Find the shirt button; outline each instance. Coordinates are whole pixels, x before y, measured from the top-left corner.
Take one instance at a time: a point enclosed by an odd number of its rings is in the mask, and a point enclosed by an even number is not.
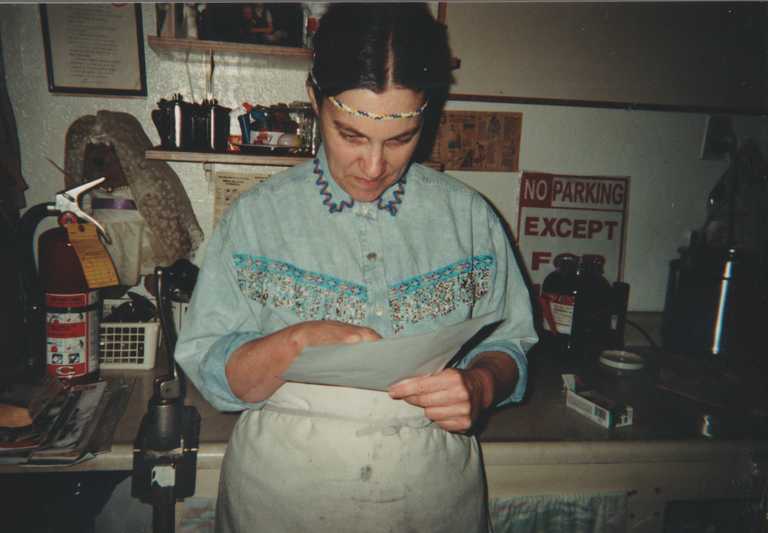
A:
[[[382,316],[384,312],[384,308],[380,305],[376,305],[374,309],[374,312],[376,316]]]
[[[369,211],[369,206],[365,204],[364,204],[360,206],[360,211],[363,215],[367,215]]]
[[[373,252],[367,254],[367,258],[369,261],[373,261],[377,259],[377,254]]]

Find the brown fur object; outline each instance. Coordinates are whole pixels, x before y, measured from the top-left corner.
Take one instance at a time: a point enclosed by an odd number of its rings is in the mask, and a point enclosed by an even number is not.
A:
[[[95,115],[83,116],[72,123],[67,132],[65,143],[65,172],[78,183],[84,183],[84,163],[86,148],[89,144],[108,144],[118,156],[133,198],[139,210],[156,237],[164,246],[160,252],[164,255],[161,266],[169,266],[181,258],[192,259],[203,240],[204,236],[193,211],[191,203],[178,176],[165,161],[146,160],[145,151],[154,147],[138,120],[131,114],[101,110]]]
[[[118,157],[114,148],[106,144],[100,144],[87,143],[85,150],[83,165],[83,181],[90,182],[98,179],[104,177],[105,181],[101,183],[100,188],[106,192],[110,192],[116,190],[128,187],[128,183]]]

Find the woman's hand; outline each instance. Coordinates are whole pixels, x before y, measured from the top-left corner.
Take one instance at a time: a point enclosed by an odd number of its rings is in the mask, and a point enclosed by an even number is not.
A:
[[[248,342],[233,352],[225,368],[225,373],[232,392],[239,399],[248,403],[255,403],[268,399],[285,381],[280,378],[290,366],[303,349],[308,346],[339,344],[349,344],[365,341],[378,340],[382,338],[372,329],[334,321],[309,321],[290,326],[265,337]]]
[[[300,345],[302,349],[307,346],[331,345],[334,344],[351,344],[363,341],[371,341],[380,340],[382,337],[371,328],[357,326],[335,321],[312,321],[308,322],[304,322],[291,327],[295,329],[295,341]]]
[[[486,352],[474,357],[467,370],[448,368],[434,376],[417,379],[394,386],[388,392],[393,399],[402,399],[408,403],[425,408],[425,416],[447,431],[459,433],[466,433],[475,425],[482,410],[496,404],[511,394],[515,387],[519,378],[519,370],[514,359],[501,352]]]

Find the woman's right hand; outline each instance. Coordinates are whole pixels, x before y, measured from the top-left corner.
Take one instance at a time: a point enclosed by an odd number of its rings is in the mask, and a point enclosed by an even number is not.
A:
[[[313,346],[339,344],[352,344],[363,341],[371,341],[380,340],[382,337],[371,328],[357,326],[335,321],[310,321],[298,324],[291,327],[296,328],[295,334],[297,342],[302,349],[308,346]]]
[[[305,347],[338,344],[351,344],[363,341],[373,341],[383,338],[372,329],[334,321],[310,321],[296,324],[259,339],[245,343],[230,356],[225,371],[231,390],[236,397],[247,403],[256,403],[268,399],[285,381],[280,378]]]

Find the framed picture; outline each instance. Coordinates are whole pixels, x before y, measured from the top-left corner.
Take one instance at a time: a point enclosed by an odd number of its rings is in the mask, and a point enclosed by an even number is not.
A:
[[[197,39],[226,42],[291,47],[302,47],[304,26],[302,4],[298,3],[206,3],[206,9],[198,15]],[[175,36],[188,39],[184,34],[182,22],[181,31]]]
[[[75,3],[40,4],[40,12],[49,89],[51,93],[88,95],[147,96],[147,91],[141,8],[140,4]]]

